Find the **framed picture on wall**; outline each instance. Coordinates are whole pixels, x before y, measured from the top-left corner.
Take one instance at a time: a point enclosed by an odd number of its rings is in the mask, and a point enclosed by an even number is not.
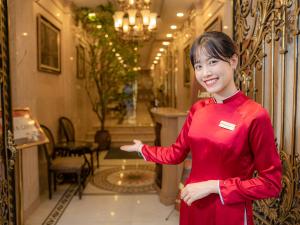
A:
[[[58,74],[61,73],[61,44],[60,29],[53,24],[43,16],[40,13],[37,17],[37,34],[38,48],[37,46],[38,54],[38,70],[45,72]]]
[[[204,30],[206,31],[204,32],[211,31],[222,31],[222,21],[220,17],[215,18],[208,26],[206,26]]]
[[[76,48],[76,60],[77,74],[77,78],[80,79],[84,79],[85,77],[85,49],[82,45],[78,45]]]
[[[189,86],[190,84],[190,75],[191,71],[190,66],[191,68],[190,61],[190,44],[188,44],[184,49],[183,55],[184,59],[183,61],[184,65],[183,64],[184,74],[183,72],[184,76],[184,86]]]

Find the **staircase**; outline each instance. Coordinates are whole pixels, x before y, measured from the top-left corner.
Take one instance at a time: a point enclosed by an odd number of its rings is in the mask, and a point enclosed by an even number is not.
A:
[[[153,124],[111,124],[106,127],[106,129],[110,131],[112,142],[111,147],[113,148],[117,148],[123,145],[132,144],[132,139],[136,139],[140,140],[145,144],[153,145],[155,137],[154,128]],[[87,141],[92,142],[94,142],[94,136],[96,132],[99,128],[99,126],[95,126],[92,131],[89,132],[87,136]]]

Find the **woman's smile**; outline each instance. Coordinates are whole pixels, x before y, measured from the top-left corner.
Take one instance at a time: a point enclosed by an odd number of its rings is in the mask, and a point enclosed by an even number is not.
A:
[[[214,86],[218,80],[220,78],[211,78],[203,81],[208,88]]]

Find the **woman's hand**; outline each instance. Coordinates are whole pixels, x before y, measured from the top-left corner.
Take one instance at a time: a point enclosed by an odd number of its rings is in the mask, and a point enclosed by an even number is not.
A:
[[[124,145],[120,147],[120,149],[125,151],[130,152],[139,151],[141,147],[143,144],[140,140],[133,140],[134,144],[130,145]]]
[[[186,204],[190,206],[194,201],[201,199],[213,193],[218,193],[218,181],[216,180],[210,180],[208,181],[200,182],[196,183],[192,183],[187,185],[182,189],[181,194],[181,199],[186,202]]]

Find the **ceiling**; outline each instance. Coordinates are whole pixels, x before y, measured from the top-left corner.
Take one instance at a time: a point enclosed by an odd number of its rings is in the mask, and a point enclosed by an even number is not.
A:
[[[172,40],[166,37],[166,33],[173,33],[174,31],[170,29],[171,24],[177,25],[177,29],[179,29],[185,20],[190,9],[194,6],[198,4],[202,0],[151,0],[151,11],[156,12],[158,15],[157,28],[156,32],[150,40],[143,43],[143,47],[139,50],[140,56],[140,65],[142,69],[149,69],[153,61],[157,51],[162,47],[162,41]],[[98,5],[107,3],[109,0],[70,0],[76,5],[80,7],[94,7]],[[184,16],[180,18],[176,16],[176,12],[183,12]],[[117,6],[117,0],[111,0],[112,3]]]

